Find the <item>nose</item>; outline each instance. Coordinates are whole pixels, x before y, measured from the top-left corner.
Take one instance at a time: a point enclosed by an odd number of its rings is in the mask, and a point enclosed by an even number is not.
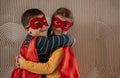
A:
[[[41,29],[45,30],[45,28],[46,30],[48,26],[43,25]]]

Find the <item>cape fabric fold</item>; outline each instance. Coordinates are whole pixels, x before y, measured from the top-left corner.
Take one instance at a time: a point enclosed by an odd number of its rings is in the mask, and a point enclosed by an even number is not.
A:
[[[73,49],[69,46],[65,47],[64,48],[64,55],[61,66],[60,71],[60,78],[80,78],[80,75],[77,62],[72,50]]]
[[[36,42],[36,38],[38,37],[34,37],[30,42],[27,49],[26,47],[25,49],[24,45],[25,41],[23,43],[20,50],[20,53],[25,59],[30,61],[37,62],[39,61],[38,58],[37,52],[35,44]],[[35,74],[23,69],[18,68],[14,68],[13,72],[12,73],[11,78],[41,78],[41,75],[39,74]]]

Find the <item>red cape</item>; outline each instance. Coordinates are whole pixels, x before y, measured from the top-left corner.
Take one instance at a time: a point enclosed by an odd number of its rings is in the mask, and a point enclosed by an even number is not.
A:
[[[64,48],[64,55],[61,66],[60,71],[60,78],[80,78],[80,75],[77,62],[72,50],[73,49],[69,46],[65,47]]]
[[[25,41],[23,43],[20,50],[20,54],[27,60],[35,62],[36,62],[40,61],[38,60],[38,56],[35,44],[36,42],[36,38],[38,37],[34,37],[30,42],[27,49],[26,47],[25,49],[24,45]],[[35,74],[23,69],[19,68],[14,68],[13,72],[12,73],[11,78],[41,78],[41,75],[39,74]]]
[[[64,56],[61,64],[60,73],[60,78],[80,78],[80,75],[78,70],[78,66],[72,50],[70,46],[66,46],[68,47],[64,47]],[[35,62],[38,62],[38,57],[36,48],[35,44],[36,40],[36,37],[32,39],[29,44],[28,48],[24,48],[24,41],[20,50],[20,54],[27,60]],[[17,68],[15,68],[12,73],[11,78],[41,78],[41,75],[39,74],[35,74],[23,69]]]

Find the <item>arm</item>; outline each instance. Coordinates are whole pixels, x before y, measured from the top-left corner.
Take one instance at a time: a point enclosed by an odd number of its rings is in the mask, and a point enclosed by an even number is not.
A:
[[[67,46],[71,45],[70,46],[73,44],[74,40],[73,38],[72,38],[68,35],[60,35],[60,36],[46,37],[38,37],[37,39],[36,46],[38,51],[39,49],[38,54],[41,53],[39,54],[46,53],[47,53],[55,50],[61,47]]]
[[[20,68],[25,69],[33,73],[42,74],[49,74],[53,72],[58,66],[61,62],[63,54],[63,48],[61,48],[59,49],[52,53],[52,54],[47,63],[42,63],[38,62],[40,63],[35,62],[27,61],[20,58],[19,57]]]

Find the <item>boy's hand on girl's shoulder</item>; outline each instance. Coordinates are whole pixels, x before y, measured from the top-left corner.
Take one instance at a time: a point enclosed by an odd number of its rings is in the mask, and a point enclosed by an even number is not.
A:
[[[74,39],[74,43],[71,45],[74,46],[76,42],[76,40],[77,39],[73,38]]]
[[[74,46],[76,42],[76,38],[74,36],[70,35],[71,38],[73,38],[73,42],[74,41],[72,45],[73,46]]]

